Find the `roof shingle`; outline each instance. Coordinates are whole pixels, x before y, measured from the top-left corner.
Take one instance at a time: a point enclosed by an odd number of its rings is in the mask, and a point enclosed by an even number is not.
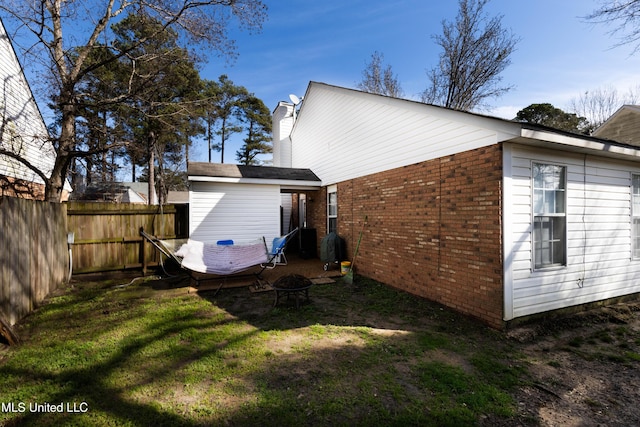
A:
[[[187,171],[188,176],[220,177],[229,178],[240,178],[267,179],[283,180],[306,181],[322,181],[310,169],[288,168],[264,166],[255,166],[200,162],[193,162],[188,164]]]

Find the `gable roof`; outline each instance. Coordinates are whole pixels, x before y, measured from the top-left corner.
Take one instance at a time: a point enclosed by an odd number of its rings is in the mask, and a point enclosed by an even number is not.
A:
[[[0,78],[3,88],[0,100],[1,118],[4,122],[0,123],[0,146],[26,160],[46,175],[51,173],[56,154],[53,146],[50,141],[46,126],[8,35],[0,18]],[[43,183],[42,179],[33,171],[20,162],[8,156],[0,156],[0,174],[32,182]],[[66,182],[65,189],[70,190]]]
[[[625,105],[618,109],[615,113],[593,132],[593,136],[610,139],[640,147],[640,106],[636,105]]]
[[[339,102],[349,99],[354,101],[353,105],[349,105],[348,107],[358,106],[365,107],[364,104],[370,102],[390,108],[401,108],[405,110],[414,111],[429,112],[433,114],[449,116],[466,116],[469,121],[474,119],[493,121],[497,127],[500,123],[510,126],[517,123],[513,121],[477,113],[461,111],[413,100],[366,92],[350,88],[342,87],[319,82],[311,81],[308,86],[297,116],[297,120],[291,133],[293,133],[300,120],[303,119],[309,108],[309,97],[315,97],[322,93]],[[362,111],[364,117],[368,116],[369,110]],[[346,111],[356,111],[358,110],[346,109]],[[313,115],[318,112],[314,110]]]
[[[281,185],[284,189],[307,188],[319,188],[320,184],[320,180],[315,173],[309,169],[299,168],[291,168],[264,166],[256,166],[229,164],[198,162],[189,162],[187,168],[187,173],[189,181],[223,182],[244,183],[265,184],[274,184]]]
[[[317,82],[310,82],[290,134],[291,166],[310,168],[327,185],[452,155],[501,143],[512,143],[547,148],[561,152],[570,152],[635,161],[640,160],[640,147],[617,141],[474,113],[459,111],[411,100],[390,97]]]

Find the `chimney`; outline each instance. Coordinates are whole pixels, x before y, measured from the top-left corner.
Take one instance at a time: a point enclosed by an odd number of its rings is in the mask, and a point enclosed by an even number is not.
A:
[[[294,122],[294,114],[295,104],[281,101],[275,109],[272,114],[273,153],[273,166],[280,167],[292,167],[292,149],[290,135]]]

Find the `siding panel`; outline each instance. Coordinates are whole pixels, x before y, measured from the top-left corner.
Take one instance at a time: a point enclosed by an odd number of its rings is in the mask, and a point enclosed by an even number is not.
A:
[[[0,21],[0,79],[2,83],[2,94],[0,100],[0,106],[3,110],[0,137],[0,145],[4,148],[18,154],[40,170],[46,175],[50,174],[55,157],[55,151],[49,140],[46,127],[14,51],[10,41],[3,26]],[[30,169],[14,159],[8,157],[0,156],[0,175],[21,179],[42,184],[42,179]]]
[[[511,287],[513,313],[506,313],[506,320],[518,317],[619,296],[640,292],[640,262],[631,258],[630,194],[631,174],[640,171],[640,166],[634,163],[528,147],[512,145],[513,155],[511,173],[513,177],[511,192],[514,196],[510,202],[511,217],[504,220],[513,222],[510,240],[514,251],[511,264],[504,267],[509,269],[512,283],[504,285]],[[531,175],[530,166],[532,161],[538,161],[566,165],[567,173],[567,266],[548,270],[532,271],[531,211]]]
[[[385,171],[492,145],[500,140],[502,132],[470,120],[462,120],[454,112],[428,105],[379,97],[375,95],[325,88],[320,85],[312,85],[313,95],[305,98],[299,121],[294,128],[292,136],[293,152],[293,167],[311,168],[322,181],[324,186]],[[500,122],[500,126],[511,132],[517,130],[508,123]],[[352,117],[348,121],[343,117]]]
[[[268,243],[275,237],[280,235],[280,190],[278,185],[233,184],[193,182],[190,194],[190,238],[201,241],[210,242],[229,239],[239,242],[253,241],[258,238],[265,237]]]

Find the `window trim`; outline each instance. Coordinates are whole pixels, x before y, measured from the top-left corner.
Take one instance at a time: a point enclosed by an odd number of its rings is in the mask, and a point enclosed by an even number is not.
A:
[[[634,226],[634,221],[636,218],[640,219],[640,211],[636,212],[634,200],[635,193],[634,190],[634,178],[637,178],[640,184],[640,172],[636,173],[631,172],[630,199],[630,212],[631,216],[630,220],[631,248],[631,260],[640,260],[640,248],[636,248],[636,240],[640,238],[640,233],[636,235],[636,230]],[[638,185],[638,190],[639,205],[640,203],[640,185]]]
[[[338,202],[337,185],[332,185],[327,187],[326,204],[327,224],[326,222],[327,230],[327,234],[333,231],[337,232],[338,212]],[[331,212],[330,205],[331,207],[330,200],[331,194],[335,194],[335,214],[333,215],[329,212]],[[335,220],[335,230],[331,230],[330,223],[332,219]]]
[[[541,161],[531,160],[531,244],[532,246],[531,251],[532,271],[547,271],[551,269],[555,269],[566,268],[568,263],[568,192],[567,188],[568,180],[568,166],[564,164],[560,164],[546,161]],[[535,206],[536,196],[535,176],[534,172],[536,165],[543,166],[551,166],[561,168],[564,170],[562,186],[563,196],[563,212],[552,212],[538,213]],[[564,218],[564,232],[562,237],[563,253],[563,258],[561,262],[557,263],[541,264],[539,266],[537,260],[539,256],[535,237],[537,218]]]

